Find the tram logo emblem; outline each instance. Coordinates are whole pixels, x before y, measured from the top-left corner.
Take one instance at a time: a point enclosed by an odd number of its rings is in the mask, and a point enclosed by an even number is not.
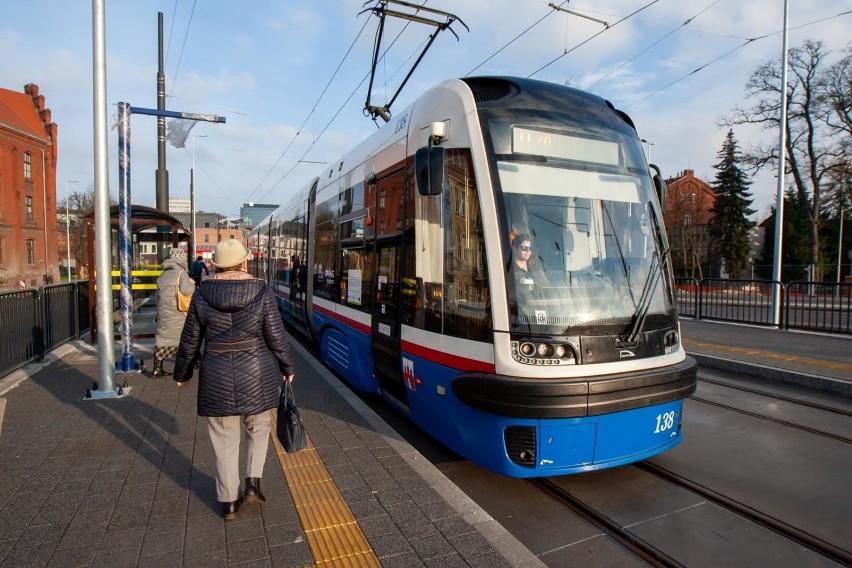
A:
[[[403,375],[404,381],[406,385],[410,390],[415,391],[416,389],[416,381],[414,373],[414,364],[412,360],[403,357]]]
[[[630,358],[636,357],[635,353],[631,352],[633,351],[627,350],[626,349],[620,351],[619,356],[621,359]]]

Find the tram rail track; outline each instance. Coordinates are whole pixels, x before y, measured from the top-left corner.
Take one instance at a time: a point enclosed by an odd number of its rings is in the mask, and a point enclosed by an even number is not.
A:
[[[685,566],[651,544],[639,538],[616,522],[575,497],[551,480],[546,478],[531,480],[533,485],[559,503],[565,506],[580,517],[598,528],[625,548],[651,565],[660,568],[685,568]]]
[[[767,528],[788,539],[843,565],[852,566],[852,553],[811,534],[713,490],[662,467],[644,460],[633,465],[638,468],[657,476],[699,495],[706,500],[731,511],[742,517]]]
[[[705,383],[712,384],[741,391],[759,395],[819,410],[846,416],[852,416],[852,409],[846,409],[797,398],[737,384],[710,378],[699,376],[698,380]]]
[[[771,530],[778,535],[841,565],[852,566],[852,552],[846,550],[772,516],[762,512],[660,466],[646,460],[632,465],[637,468],[662,479],[667,482],[697,495],[711,504],[727,509],[742,518]],[[681,567],[686,566],[651,543],[639,537],[604,513],[595,509],[563,488],[553,479],[543,478],[530,481],[532,484],[556,501],[599,529],[626,549],[651,565],[657,567]]]
[[[714,406],[777,424],[803,431],[852,445],[852,438],[814,428],[782,419],[742,409],[728,404],[722,403],[699,397],[691,396],[690,400]]]

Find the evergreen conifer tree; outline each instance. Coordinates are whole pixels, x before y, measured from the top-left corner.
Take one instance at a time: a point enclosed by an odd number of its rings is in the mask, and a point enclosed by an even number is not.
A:
[[[739,165],[742,159],[733,131],[729,130],[721,149],[717,156],[721,161],[713,167],[717,170],[714,182],[711,185],[717,195],[712,211],[713,216],[709,228],[713,249],[716,259],[722,262],[726,272],[732,278],[740,278],[743,272],[747,268],[750,249],[749,232],[754,223],[747,217],[756,212],[750,208],[753,200],[748,188],[751,182]]]

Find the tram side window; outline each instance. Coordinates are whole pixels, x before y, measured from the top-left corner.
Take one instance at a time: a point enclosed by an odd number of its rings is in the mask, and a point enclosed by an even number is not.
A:
[[[359,249],[341,249],[340,303],[361,311],[368,311],[370,307],[372,294],[371,290],[372,274],[370,259],[363,248]]]
[[[481,211],[470,151],[465,149],[447,151],[448,169],[448,182],[437,202],[426,206],[427,234],[423,236],[427,248],[442,249],[442,254],[430,254],[426,252],[421,264],[424,269],[422,294],[423,324],[426,330],[477,341],[492,341],[489,289]]]
[[[316,226],[316,247],[313,270],[314,284],[314,294],[319,297],[335,301],[335,273],[336,233],[333,222],[330,220]]]

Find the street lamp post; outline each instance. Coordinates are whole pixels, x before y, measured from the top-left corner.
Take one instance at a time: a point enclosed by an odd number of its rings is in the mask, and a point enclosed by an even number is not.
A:
[[[191,262],[194,262],[197,254],[196,227],[196,216],[195,193],[195,178],[194,174],[195,164],[195,137],[207,137],[207,135],[192,135],[192,163],[190,188],[191,206]]]
[[[641,143],[645,143],[647,146],[647,158],[649,165],[651,162],[651,146],[655,145],[655,143],[651,142],[644,138],[640,140]]]
[[[66,268],[69,282],[71,279],[71,267],[70,263],[71,259],[70,248],[70,224],[69,201],[68,185],[71,183],[77,183],[79,180],[66,180],[65,185],[66,209],[66,242],[67,264]]]

